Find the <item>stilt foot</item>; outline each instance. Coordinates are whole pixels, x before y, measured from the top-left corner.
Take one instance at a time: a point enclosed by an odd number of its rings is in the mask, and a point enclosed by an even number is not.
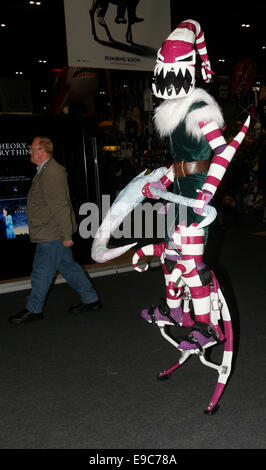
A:
[[[164,381],[170,378],[171,376],[171,374],[169,373],[167,374],[166,372],[166,374],[162,372],[157,374],[157,379],[161,381]]]
[[[219,404],[216,404],[212,409],[208,409],[208,408],[204,410],[204,413],[211,416],[212,415],[213,415],[218,411],[220,407]]]

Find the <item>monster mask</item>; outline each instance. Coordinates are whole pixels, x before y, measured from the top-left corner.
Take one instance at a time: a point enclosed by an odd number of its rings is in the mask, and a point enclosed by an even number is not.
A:
[[[193,20],[186,20],[179,24],[178,26],[163,43],[157,54],[157,58],[154,73],[154,82],[152,86],[154,95],[159,98],[168,99],[182,98],[188,96],[195,87],[195,76],[196,56],[195,43],[202,60],[202,73],[203,79],[207,82],[211,81],[211,75],[212,73],[206,47],[205,39],[199,23]]]

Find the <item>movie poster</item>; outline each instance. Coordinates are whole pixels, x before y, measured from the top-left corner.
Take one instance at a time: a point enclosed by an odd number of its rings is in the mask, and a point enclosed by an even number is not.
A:
[[[68,57],[68,65],[93,68],[117,69],[147,71],[153,70],[157,51],[161,46],[162,42],[171,30],[170,0],[74,0],[64,0]]]
[[[9,240],[28,235],[29,231],[26,214],[26,197],[18,195],[19,196],[0,197],[0,239],[7,239]]]
[[[25,141],[6,140],[0,142],[0,239],[12,240],[17,238],[28,237],[29,232],[26,214],[26,195],[30,186],[33,173],[32,165],[30,164],[29,151],[30,144]]]

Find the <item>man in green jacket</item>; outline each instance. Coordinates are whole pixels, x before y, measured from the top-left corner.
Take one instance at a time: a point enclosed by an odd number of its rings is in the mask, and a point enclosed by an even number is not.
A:
[[[70,312],[75,314],[99,309],[101,305],[97,292],[79,264],[74,261],[71,248],[73,244],[72,235],[77,229],[75,217],[70,198],[66,172],[64,167],[57,163],[53,156],[53,145],[50,139],[42,136],[34,137],[30,151],[31,162],[37,166],[37,172],[33,179],[27,199],[27,216],[31,242],[36,243],[36,247],[31,276],[32,290],[27,299],[26,308],[17,314],[10,317],[9,321],[14,324],[22,324],[31,321],[43,319],[43,309],[46,296],[56,272],[60,272],[72,288],[78,292],[81,298],[81,303],[71,308]]]

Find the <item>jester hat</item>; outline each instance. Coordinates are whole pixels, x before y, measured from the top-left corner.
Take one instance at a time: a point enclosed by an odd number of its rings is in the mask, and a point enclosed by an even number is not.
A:
[[[156,63],[154,71],[154,83],[152,84],[153,92],[157,98],[169,99],[182,98],[188,96],[195,87],[195,75],[196,55],[195,44],[202,61],[201,69],[203,78],[206,82],[210,82],[212,73],[210,63],[207,52],[204,34],[199,23],[190,19],[182,22],[176,28],[163,43],[161,48],[158,50]]]

